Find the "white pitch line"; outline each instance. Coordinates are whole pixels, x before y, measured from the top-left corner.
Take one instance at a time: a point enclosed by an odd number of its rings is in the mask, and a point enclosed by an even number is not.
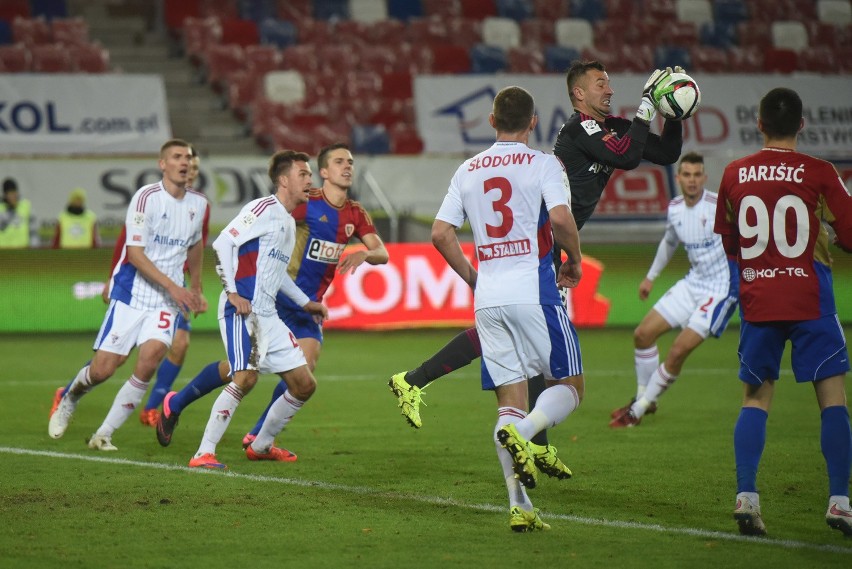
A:
[[[125,459],[94,456],[0,446],[0,453],[66,459],[174,471],[188,472],[193,474],[222,476],[260,482],[266,482],[294,486],[346,492],[353,494],[412,500],[422,503],[443,506],[448,505],[471,510],[501,513],[505,513],[507,507],[488,504],[474,504],[443,497],[387,491],[365,486],[355,486],[290,478],[191,468],[176,464],[137,461]],[[790,549],[796,549],[845,554],[852,554],[852,547],[848,547],[769,538],[744,536],[738,534],[685,527],[668,527],[660,525],[562,514],[548,512],[546,518],[563,520],[592,526],[642,530],[654,532],[685,535],[707,539],[713,539],[775,546]]]

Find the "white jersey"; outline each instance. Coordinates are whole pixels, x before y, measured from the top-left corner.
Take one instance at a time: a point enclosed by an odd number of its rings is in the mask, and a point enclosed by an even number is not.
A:
[[[475,297],[475,309],[516,304],[560,304],[551,255],[553,239],[548,213],[553,207],[570,204],[570,193],[567,176],[560,162],[555,156],[533,149],[520,142],[497,142],[490,148],[463,163],[452,178],[448,192],[436,217],[459,228],[466,218],[470,219],[479,263]]]
[[[727,257],[722,244],[721,236],[714,232],[717,198],[715,193],[704,190],[702,197],[694,206],[688,207],[682,195],[669,203],[665,233],[658,248],[657,254],[647,275],[647,279],[654,280],[670,260],[679,243],[683,242],[691,267],[684,279],[691,288],[710,294],[727,295],[737,272],[731,268],[732,262]]]
[[[222,262],[221,253],[230,250],[231,258],[216,268],[225,282],[226,290],[235,291],[242,297],[252,301],[252,311],[262,316],[276,314],[275,297],[287,276],[286,271],[295,243],[295,221],[275,195],[250,201],[234,219],[226,226],[213,244]],[[220,317],[233,311],[233,306],[226,301]]]
[[[128,247],[144,247],[144,254],[158,269],[177,285],[184,286],[184,267],[187,257],[187,249],[201,240],[203,224],[209,205],[205,195],[188,188],[182,199],[176,199],[166,190],[161,181],[139,189],[130,201],[125,222],[126,240],[112,275],[112,286],[110,297],[137,309],[154,310],[165,306],[174,308],[176,304],[164,288],[146,279],[129,261],[127,254]]]

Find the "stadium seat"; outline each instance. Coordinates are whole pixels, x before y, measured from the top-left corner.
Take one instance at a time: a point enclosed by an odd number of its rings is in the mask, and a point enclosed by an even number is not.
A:
[[[482,21],[469,18],[458,18],[447,22],[447,26],[449,31],[450,42],[456,45],[459,45],[469,49],[474,45],[482,42]]]
[[[377,107],[369,118],[368,123],[373,124],[382,124],[389,130],[400,124],[413,124],[415,121],[415,112],[413,99],[376,99]]]
[[[351,45],[335,44],[324,45],[316,46],[314,55],[319,61],[321,70],[337,74],[341,76],[356,69],[358,64],[358,53]]]
[[[849,26],[837,26],[827,23],[814,20],[806,23],[806,27],[808,31],[809,41],[809,46],[830,46],[836,50],[844,47],[848,47],[852,46],[852,28]]]
[[[41,44],[50,44],[52,41],[52,37],[48,23],[44,18],[15,18],[12,23],[12,29],[13,39],[15,43],[22,43],[30,47]]]
[[[413,125],[398,125],[390,131],[391,141],[391,150],[393,154],[418,154],[422,153],[424,145],[416,129]]]
[[[570,13],[569,4],[569,0],[534,0],[534,15],[538,18],[548,20],[552,23],[561,18],[569,17]]]
[[[712,23],[714,18],[710,0],[677,0],[676,6],[677,20],[680,22],[690,22],[698,26],[707,23]]]
[[[507,67],[506,71],[510,73],[522,73],[535,74],[544,73],[546,67],[545,62],[544,55],[540,47],[536,46],[523,47],[522,46],[509,49],[506,54],[507,58]]]
[[[555,30],[554,21],[540,18],[532,18],[520,22],[521,37],[522,45],[527,46],[533,45],[540,47],[555,43]]]
[[[185,22],[188,18],[201,19],[200,0],[163,0],[163,14],[166,27],[170,34],[174,37],[179,37],[184,27]]]
[[[617,58],[621,65],[621,70],[641,74],[647,74],[649,69],[654,69],[654,64],[655,48],[648,44],[643,45],[639,44],[634,45],[622,44],[619,48],[615,48],[621,52]],[[611,59],[605,59],[601,61],[611,61]],[[607,68],[611,67],[608,62]]]
[[[785,50],[799,51],[808,47],[809,45],[807,30],[802,22],[798,21],[781,21],[779,22],[773,22],[771,26],[772,40],[772,44],[774,48]]]
[[[691,72],[724,73],[730,71],[727,51],[716,47],[704,46],[691,46],[689,50],[692,67],[688,70]]]
[[[15,18],[31,18],[31,12],[29,0],[4,0],[0,2],[0,20],[4,20],[11,23]]]
[[[770,22],[784,20],[790,20],[798,18],[796,11],[796,7],[793,0],[751,0],[749,4],[750,10],[752,17],[750,21]]]
[[[367,39],[370,44],[375,44],[391,46],[395,46],[407,40],[407,32],[406,25],[400,21],[393,19],[389,19],[372,23],[367,30]]]
[[[89,43],[89,27],[84,18],[55,19],[51,23],[51,28],[53,41],[59,43],[78,45],[84,45]]]
[[[381,77],[381,94],[383,98],[390,99],[397,99],[404,100],[413,98],[413,83],[411,74],[403,72],[384,73]]]
[[[594,45],[594,33],[590,21],[584,19],[574,18],[562,18],[556,21],[555,28],[555,38],[558,45],[566,47],[572,47],[579,51],[589,46]]]
[[[264,78],[263,91],[264,97],[269,101],[286,104],[292,104],[301,102],[305,99],[306,89],[305,80],[300,72],[293,70],[277,71],[266,74]]]
[[[753,45],[751,46],[744,46],[737,48],[731,48],[728,52],[731,69],[735,69],[740,73],[752,73],[764,71],[764,48]]]
[[[351,71],[343,75],[337,76],[339,80],[342,76],[343,82],[343,87],[342,92],[343,96],[355,101],[377,98],[381,92],[382,84],[381,76],[377,73],[370,71]]]
[[[736,33],[738,41],[738,45],[742,47],[753,46],[764,48],[768,47],[772,45],[772,33],[771,22],[758,22],[750,21],[742,23],[736,25]]]
[[[749,10],[745,0],[714,0],[713,5],[713,18],[716,23],[721,24],[736,24],[742,22],[748,21],[750,18]]]
[[[217,92],[225,91],[229,77],[235,72],[244,70],[246,66],[244,51],[243,47],[237,44],[209,45],[203,55],[203,76],[206,82]]]
[[[521,39],[521,33],[519,25],[515,20],[504,17],[486,17],[482,23],[482,43],[488,46],[497,47],[503,49],[507,49],[519,46]]]
[[[240,18],[239,11],[239,4],[240,0],[201,0],[200,7],[202,17],[217,17],[220,21],[229,20],[237,20]]]
[[[507,60],[505,51],[500,47],[483,44],[476,44],[470,51],[472,73],[491,74],[501,72],[505,70],[507,66]]]
[[[468,49],[462,46],[454,45],[432,44],[428,47],[432,55],[432,72],[438,74],[451,74],[468,73],[471,69],[471,64]]]
[[[434,55],[431,48],[431,44],[412,43],[407,42],[399,45],[399,64],[397,70],[403,72],[415,74],[431,73],[434,61]]]
[[[689,51],[685,48],[677,46],[669,46],[661,45],[656,48],[654,52],[654,68],[660,68],[680,66],[686,69],[691,69],[692,63],[690,58]]]
[[[677,19],[677,7],[676,0],[644,0],[644,13],[645,17],[651,18],[661,22],[670,22]]]
[[[836,25],[849,25],[852,21],[852,7],[849,0],[817,0],[817,16],[820,21],[830,23]]]
[[[414,18],[408,23],[407,30],[408,40],[414,44],[439,43],[450,43],[450,33],[445,21],[438,17]]]
[[[334,42],[334,35],[332,26],[327,20],[319,20],[311,18],[303,18],[296,21],[295,22],[299,44],[311,44],[320,45]]]
[[[98,43],[91,43],[89,44],[73,44],[65,45],[71,59],[72,67],[74,71],[82,73],[90,73],[97,74],[110,72],[110,60],[108,51]]]
[[[460,0],[422,0],[423,16],[428,17],[437,16],[443,18],[461,17],[462,13]]]
[[[252,1],[240,1],[238,7],[238,17],[241,19],[251,20],[259,25],[264,21],[268,19],[276,19],[278,12],[277,4],[276,0],[254,0]]]
[[[625,28],[629,26],[629,22],[634,19],[635,12],[641,9],[641,5],[633,0],[604,0],[604,4],[607,21],[620,22],[622,27]]]
[[[545,48],[544,58],[546,71],[554,73],[564,73],[570,66],[573,61],[579,59],[581,51],[573,47],[558,45],[552,45]]]
[[[330,20],[335,19],[344,20],[350,18],[349,9],[349,4],[348,0],[323,0],[313,2],[313,17],[320,20]]]
[[[390,137],[384,125],[359,125],[357,124],[352,127],[351,136],[351,149],[354,154],[362,154],[373,155],[386,154],[390,153]]]
[[[366,45],[359,50],[358,69],[365,71],[371,71],[381,75],[394,72],[398,69],[398,55],[391,45],[375,44],[377,45]]]
[[[313,17],[313,0],[277,0],[277,18],[280,19],[294,22],[305,18],[309,18]]]
[[[675,45],[687,47],[699,43],[699,36],[698,29],[695,23],[691,22],[680,22],[675,25],[669,26],[664,26],[661,32],[657,37],[659,44]]]
[[[24,44],[12,44],[10,45],[0,45],[0,65],[5,73],[20,73],[30,71],[32,58],[30,51]]]
[[[221,27],[218,20],[214,17],[201,18],[189,17],[183,23],[182,34],[184,51],[192,63],[196,65],[200,64],[202,60],[202,55],[208,46],[219,43],[221,39]]]
[[[225,20],[221,20],[221,43],[226,44],[236,44],[243,47],[259,43],[260,36],[257,24],[253,20],[230,19]]]
[[[247,46],[243,50],[247,70],[255,74],[262,75],[268,72],[282,69],[282,56],[280,51],[273,45],[264,45],[259,44]]]
[[[572,18],[584,19],[590,22],[595,22],[606,18],[607,16],[604,4],[598,0],[570,0],[570,5],[569,12]]]
[[[388,17],[401,22],[405,22],[413,18],[422,17],[424,14],[424,9],[420,0],[387,0],[387,9]]]
[[[725,49],[737,44],[736,28],[734,24],[722,22],[716,22],[702,25],[699,31],[699,40],[702,45]]]
[[[350,18],[356,21],[367,23],[372,23],[377,21],[386,20],[388,17],[388,8],[385,0],[349,0],[349,10]]]
[[[56,19],[64,18],[68,18],[68,10],[66,0],[30,0],[31,15],[34,17],[43,17],[49,21]]]
[[[798,52],[798,70],[801,71],[828,74],[835,75],[841,70],[840,59],[834,49],[826,44],[806,48]]]
[[[798,66],[797,55],[797,51],[790,49],[776,48],[770,47],[765,50],[764,55],[764,71],[771,73],[778,73],[789,74],[796,70]]]
[[[0,45],[6,45],[14,43],[12,30],[11,23],[4,20],[0,20]]]
[[[231,75],[228,85],[227,96],[228,106],[237,118],[242,120],[247,118],[250,108],[262,91],[263,83],[263,75],[250,71],[238,71]]]
[[[326,69],[320,69],[310,73],[303,73],[303,77],[306,87],[306,100],[314,104],[320,101],[326,102],[335,100],[343,97],[345,82],[345,72],[338,72]]]
[[[33,72],[40,73],[69,73],[74,71],[74,69],[70,55],[65,46],[60,44],[38,44],[29,47],[32,57],[32,61],[31,68]]]
[[[332,28],[334,43],[339,44],[347,44],[359,48],[369,42],[367,32],[369,28],[369,24],[353,19],[334,22]]]
[[[477,20],[481,20],[489,16],[497,16],[496,0],[459,0],[461,5],[461,13],[462,17]]]
[[[510,18],[519,22],[534,16],[534,12],[533,0],[496,0],[497,15],[501,17]]]
[[[264,44],[270,44],[282,48],[298,43],[298,33],[294,24],[290,21],[268,18],[261,21],[259,25],[260,42]]]

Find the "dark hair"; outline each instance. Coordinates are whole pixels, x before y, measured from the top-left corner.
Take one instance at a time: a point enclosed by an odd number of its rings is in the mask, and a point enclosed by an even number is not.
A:
[[[270,159],[268,174],[273,186],[277,187],[278,183],[278,179],[281,175],[288,174],[294,162],[302,161],[309,162],[309,156],[305,153],[292,150],[282,150],[275,153]]]
[[[579,81],[588,71],[593,70],[604,72],[606,71],[605,66],[601,63],[595,60],[574,60],[567,71],[566,76],[566,82],[570,99],[573,103],[574,100],[573,89]]]
[[[500,90],[495,97],[493,104],[493,110],[496,130],[500,132],[515,133],[523,131],[529,128],[531,120],[535,114],[535,103],[531,94],[523,88],[516,86],[509,86]]]
[[[334,150],[341,149],[350,150],[350,147],[346,143],[342,142],[338,142],[321,148],[317,158],[318,169],[326,168],[328,165],[328,154]]]
[[[160,152],[161,159],[165,154],[165,153],[169,148],[176,147],[184,147],[190,149],[190,152],[192,152],[192,146],[186,141],[182,139],[176,138],[167,140],[161,147]]]
[[[801,99],[797,93],[791,89],[785,88],[775,88],[770,91],[762,98],[760,102],[758,115],[762,125],[762,131],[767,137],[777,139],[795,137],[801,127],[803,105]]]
[[[704,165],[704,156],[694,151],[692,151],[687,153],[683,154],[679,162],[678,173],[681,171],[680,165],[686,163],[695,164],[699,164]]]
[[[17,183],[15,179],[11,178],[6,178],[3,182],[2,189],[4,194],[11,191],[18,191]]]

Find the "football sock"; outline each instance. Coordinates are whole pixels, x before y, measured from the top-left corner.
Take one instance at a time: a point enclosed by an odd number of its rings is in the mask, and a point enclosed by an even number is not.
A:
[[[768,413],[761,409],[754,407],[743,407],[738,418],[734,431],[734,444],[738,492],[757,492],[756,481],[758,467],[765,444],[766,436],[766,425]]]
[[[90,367],[88,364],[79,370],[77,375],[68,387],[67,394],[72,401],[77,400],[92,389],[93,385],[89,373]]]
[[[642,396],[635,401],[631,407],[634,416],[641,417],[644,415],[651,403],[656,402],[661,395],[674,383],[678,376],[669,373],[666,369],[665,364],[661,364],[653,373],[646,389]]]
[[[76,375],[74,379],[73,377],[66,385],[62,393],[63,398],[64,397],[70,389],[76,378]],[[87,368],[91,363],[91,359],[84,364],[83,368]]]
[[[159,367],[157,373],[156,381],[147,402],[145,406],[145,410],[156,409],[161,405],[164,398],[170,391],[183,365],[174,364],[170,359],[165,358]]]
[[[637,388],[636,399],[638,400],[644,393],[653,373],[659,366],[659,352],[657,346],[655,345],[646,349],[634,349],[634,360],[637,383]]]
[[[241,388],[233,383],[229,383],[215,401],[199,448],[194,457],[198,457],[208,453],[215,454],[217,446],[225,432],[244,394]]]
[[[496,436],[497,430],[508,424],[515,423],[520,419],[523,419],[526,415],[522,410],[510,407],[500,407],[498,410],[498,417],[493,436],[497,454],[504,476],[509,498],[510,507],[519,506],[528,511],[532,510],[533,506],[527,495],[524,487],[514,475],[513,462],[511,455],[500,443]]]
[[[131,376],[120,389],[114,400],[110,409],[103,423],[96,431],[96,435],[110,436],[132,415],[135,409],[140,405],[148,387],[148,383],[143,382],[134,375]]]
[[[545,390],[539,398],[535,408],[524,418],[516,423],[516,427],[520,435],[528,440],[538,432],[546,428],[551,428],[565,420],[579,405],[579,398],[573,386],[559,384],[552,386]]]
[[[208,365],[180,391],[173,396],[169,404],[170,410],[174,413],[180,413],[187,406],[194,401],[224,385],[219,373],[219,362],[217,361]]]
[[[407,372],[405,379],[409,384],[421,388],[425,387],[428,383],[468,364],[475,359],[481,356],[481,347],[478,335],[475,328],[471,328],[460,333],[434,355],[414,370]]]
[[[256,436],[258,435],[271,408],[275,403],[287,390],[287,385],[285,381],[281,380],[276,384],[270,401],[266,408],[263,412],[254,426],[249,433]]]
[[[303,401],[297,399],[285,391],[279,398],[275,400],[271,406],[264,422],[252,446],[255,451],[263,453],[268,452],[272,446],[275,438],[291,420],[303,405]]]
[[[821,447],[826,463],[829,480],[830,494],[834,496],[848,496],[850,473],[852,469],[852,431],[850,431],[850,420],[847,406],[830,406],[822,410],[821,417]]]
[[[535,406],[539,397],[547,387],[543,375],[540,374],[529,379],[528,382],[529,409],[533,409]],[[546,446],[548,445],[547,430],[544,429],[534,435],[530,440],[535,444]]]

